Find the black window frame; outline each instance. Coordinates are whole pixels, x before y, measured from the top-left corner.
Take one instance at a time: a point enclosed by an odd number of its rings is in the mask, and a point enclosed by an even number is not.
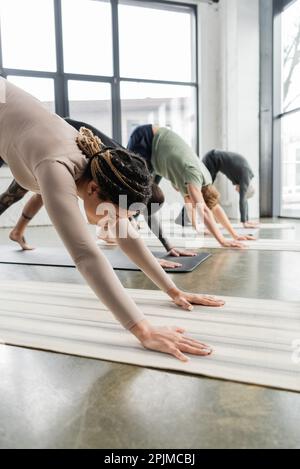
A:
[[[260,0],[260,119],[260,185],[261,189],[260,194],[260,217],[276,217],[289,218],[286,216],[281,216],[281,206],[282,170],[281,161],[281,130],[282,119],[286,116],[300,111],[300,108],[294,109],[290,111],[282,112],[281,47],[282,42],[281,25],[281,12],[297,0]]]
[[[194,53],[195,73],[195,80],[190,82],[172,81],[144,79],[133,77],[125,78],[120,75],[119,27],[118,8],[119,0],[106,0],[111,3],[112,13],[113,65],[113,76],[89,75],[64,72],[63,39],[62,10],[62,5],[61,0],[53,0],[54,6],[56,52],[57,70],[52,72],[5,68],[3,65],[1,37],[1,23],[0,26],[0,75],[6,78],[8,76],[17,76],[39,78],[50,78],[54,80],[55,102],[55,112],[62,117],[69,116],[68,80],[73,80],[86,82],[90,81],[93,82],[110,84],[111,88],[112,116],[112,136],[117,141],[122,142],[122,126],[121,99],[120,92],[121,82],[134,82],[141,83],[158,84],[190,86],[196,89],[196,131],[197,151],[199,152],[199,74],[198,57],[198,5],[181,2],[174,2],[166,0],[156,0],[150,3],[152,7],[162,5],[177,8],[187,8],[194,12],[194,19],[195,29],[194,33],[195,41]],[[133,3],[150,4],[145,0],[133,0]]]
[[[291,218],[286,215],[282,215],[282,149],[281,145],[282,129],[282,123],[284,118],[295,113],[300,113],[300,107],[297,107],[290,110],[282,111],[282,57],[281,53],[282,47],[282,36],[281,15],[285,9],[291,6],[296,0],[273,0],[273,213],[271,215],[284,218]]]

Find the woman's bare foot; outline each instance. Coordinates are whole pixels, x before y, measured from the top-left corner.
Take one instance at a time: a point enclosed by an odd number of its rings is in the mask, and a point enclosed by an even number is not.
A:
[[[11,240],[18,243],[22,249],[23,250],[34,250],[35,248],[28,245],[26,241],[24,236],[18,232],[14,230],[12,230],[9,236],[10,240]]]

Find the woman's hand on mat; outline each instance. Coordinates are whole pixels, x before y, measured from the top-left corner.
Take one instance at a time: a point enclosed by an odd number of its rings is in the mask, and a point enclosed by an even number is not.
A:
[[[176,257],[193,257],[197,256],[197,253],[193,251],[187,250],[183,250],[176,248],[172,248],[168,253],[169,256]]]
[[[131,331],[139,340],[143,346],[147,349],[169,354],[175,357],[181,361],[186,362],[189,360],[185,353],[193,355],[204,356],[212,355],[213,349],[207,345],[185,335],[185,330],[177,327],[172,328],[168,327],[152,327],[145,319],[131,329]]]
[[[213,307],[221,307],[225,305],[224,301],[213,296],[185,292],[175,289],[167,292],[177,306],[181,307],[186,310],[191,311],[193,310],[193,305],[199,305]]]
[[[10,234],[9,237],[11,240],[18,243],[22,249],[22,250],[27,251],[34,250],[35,248],[27,244],[25,237],[21,234],[20,235],[17,231],[13,230]]]
[[[255,236],[251,235],[237,235],[235,238],[236,241],[255,241],[257,238]]]
[[[224,238],[224,239],[221,243],[222,246],[226,248],[244,249],[246,249],[246,247],[242,242],[234,240],[228,240]]]
[[[259,222],[249,222],[251,221],[243,223],[243,227],[247,229],[255,229],[259,227]]]
[[[159,259],[158,261],[161,267],[165,268],[166,269],[175,269],[183,266],[181,265],[183,264],[177,263],[163,259]]]

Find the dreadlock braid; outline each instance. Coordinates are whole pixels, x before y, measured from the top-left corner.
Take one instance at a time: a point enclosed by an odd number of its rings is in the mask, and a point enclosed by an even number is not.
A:
[[[100,193],[100,197],[119,205],[120,201],[119,196],[127,196],[127,207],[135,203],[140,203],[147,204],[152,195],[152,188],[153,180],[145,162],[142,158],[131,152],[121,147],[117,148],[113,148],[105,147],[101,140],[97,137],[89,130],[83,127],[80,130],[77,140],[78,146],[89,159],[89,163],[84,177],[94,180],[99,187]]]
[[[90,158],[94,157],[97,154],[104,148],[104,145],[99,137],[94,135],[91,130],[88,129],[84,127],[81,127],[76,142],[79,147],[86,156]]]

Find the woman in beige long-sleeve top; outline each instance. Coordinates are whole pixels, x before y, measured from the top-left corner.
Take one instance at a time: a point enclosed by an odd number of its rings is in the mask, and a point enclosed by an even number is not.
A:
[[[101,143],[92,137],[80,136],[78,132],[57,115],[49,113],[40,102],[22,90],[0,77],[0,156],[9,166],[17,183],[25,189],[41,194],[46,209],[57,231],[73,259],[78,269],[99,298],[112,312],[122,325],[133,333],[146,348],[171,354],[181,360],[186,361],[185,353],[200,355],[207,355],[211,353],[210,347],[186,337],[181,329],[156,328],[152,327],[124,289],[104,255],[100,251],[88,230],[78,205],[78,196],[83,200],[86,214],[90,223],[97,224],[101,219],[97,211],[101,202],[110,202],[112,207],[118,206],[119,195],[127,196],[129,205],[134,202],[146,204],[151,194],[151,179],[143,161],[131,153],[120,150],[101,149]],[[128,216],[132,214],[125,208],[120,209],[116,223],[119,230],[128,232],[126,237],[118,236],[118,243],[122,249],[145,273],[159,288],[168,294],[175,304],[190,311],[193,303],[211,306],[221,306],[225,303],[214,298],[180,291],[163,270],[128,221]],[[100,146],[90,159],[90,147],[97,144]]]

